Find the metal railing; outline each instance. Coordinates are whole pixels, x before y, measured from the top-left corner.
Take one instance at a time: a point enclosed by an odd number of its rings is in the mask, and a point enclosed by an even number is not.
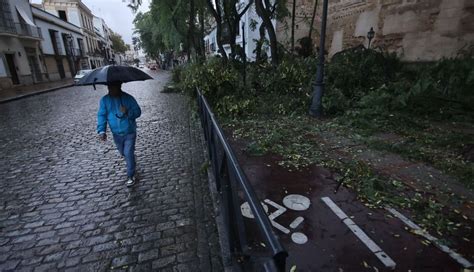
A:
[[[5,33],[16,34],[16,35],[32,37],[38,38],[42,38],[42,35],[39,27],[35,27],[27,24],[19,23],[11,23],[0,27],[0,33]]]
[[[216,181],[216,188],[221,197],[223,209],[224,220],[226,224],[229,246],[234,259],[247,261],[258,267],[256,271],[284,271],[288,254],[279,241],[278,236],[274,233],[270,222],[245,174],[242,170],[231,147],[228,143],[221,128],[216,119],[205,97],[197,89],[199,113],[202,125],[214,176]],[[248,247],[245,227],[240,208],[239,191],[250,207],[266,246],[271,252],[271,256],[262,257],[252,256]]]

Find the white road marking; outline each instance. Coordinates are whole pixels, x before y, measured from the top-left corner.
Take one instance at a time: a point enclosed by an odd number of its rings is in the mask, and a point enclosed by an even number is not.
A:
[[[301,195],[296,194],[292,194],[284,197],[283,202],[284,205],[288,208],[292,210],[301,211],[307,210],[310,206],[310,202],[309,198],[306,197]]]
[[[290,234],[290,230],[288,229],[273,220],[288,210],[286,208],[276,203],[271,200],[267,199],[265,199],[264,202],[276,208],[277,210],[268,216],[272,225],[279,230],[286,234]]]
[[[304,220],[304,218],[300,216],[298,217],[296,219],[295,218],[291,224],[290,222],[290,228],[294,229],[298,227]]]
[[[286,234],[290,234],[290,230],[275,221],[275,219],[285,213],[288,209],[281,205],[269,199],[265,199],[261,204],[267,214],[272,226]],[[310,203],[309,199],[303,196],[299,195],[290,195],[290,197],[284,199],[287,199],[287,203],[291,208],[290,209],[298,211],[306,210],[309,207]],[[304,233],[296,232],[291,235],[293,242],[300,244],[306,243],[308,239]],[[248,203],[244,202],[240,207],[242,215],[245,217],[253,219],[254,217]],[[304,220],[304,218],[300,216],[295,219],[290,225],[291,228],[294,229],[298,227]],[[266,204],[273,206],[277,210],[272,213],[268,214],[269,207]]]
[[[323,197],[321,199],[336,215],[337,216],[342,220],[348,218],[346,214],[328,197]]]
[[[289,234],[290,232],[291,231],[278,223],[272,220],[270,220],[271,224],[276,228],[286,234]]]
[[[254,216],[248,203],[249,202],[245,202],[240,206],[242,215],[248,218],[254,219]],[[268,213],[268,206],[263,203],[261,203],[262,206],[265,212]]]
[[[305,244],[308,240],[307,236],[304,234],[300,232],[296,232],[291,235],[291,238],[294,243],[301,244]]]
[[[269,219],[272,220],[273,220],[288,210],[284,207],[276,203],[271,200],[267,199],[265,199],[264,202],[276,208],[277,210],[271,214],[269,215]]]
[[[399,219],[409,227],[413,230],[414,233],[419,235],[425,238],[431,242],[442,251],[446,253],[454,259],[465,268],[472,268],[474,265],[466,259],[459,254],[448,247],[442,244],[439,239],[431,235],[424,230],[405,216],[394,209],[389,207],[385,208],[393,215]]]
[[[393,269],[395,268],[396,264],[374,241],[367,236],[365,232],[352,221],[329,197],[324,197],[320,199],[342,220],[342,221],[367,247],[386,267]]]

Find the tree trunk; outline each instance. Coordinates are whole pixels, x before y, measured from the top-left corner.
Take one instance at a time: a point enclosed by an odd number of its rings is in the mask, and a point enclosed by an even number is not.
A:
[[[263,54],[262,49],[265,38],[265,29],[263,23],[261,23],[259,29],[259,39],[257,42],[255,51],[256,53],[256,60],[258,61],[262,61],[267,60],[263,58]]]
[[[231,59],[235,59],[236,55],[236,38],[238,31],[238,21],[236,7],[236,1],[234,0],[228,1],[230,0],[224,0],[224,19],[226,23],[229,35],[229,42],[228,40],[231,50]]]
[[[292,17],[291,34],[291,52],[294,53],[295,35],[295,26],[296,8],[296,0],[293,0],[292,9]]]
[[[218,48],[218,50],[224,60],[227,60],[227,55],[222,43],[222,19],[220,5],[219,0],[216,1],[216,9],[214,9],[213,2],[212,0],[206,0],[207,4],[208,7],[216,22],[216,41]]]
[[[272,23],[270,15],[272,13],[267,9],[271,9],[270,8],[269,0],[265,0],[265,7],[263,4],[262,0],[255,0],[256,7],[257,13],[260,16],[269,36],[272,61],[273,66],[274,65],[279,65],[278,46],[275,30]]]
[[[313,10],[312,17],[310,25],[308,37],[311,39],[314,25],[314,22],[317,10],[318,0],[315,0],[315,2]]]
[[[200,32],[198,36],[200,41],[201,55],[202,59],[205,60],[206,58],[206,51],[204,39],[205,35],[205,25],[204,10],[204,6],[200,4],[199,11],[200,30]]]
[[[190,0],[189,5],[190,3],[189,16],[189,22],[187,40],[190,48],[192,44],[192,46],[196,52],[198,51],[197,48],[195,41],[195,29],[194,31],[195,26],[194,22],[195,18],[195,4],[194,0]]]

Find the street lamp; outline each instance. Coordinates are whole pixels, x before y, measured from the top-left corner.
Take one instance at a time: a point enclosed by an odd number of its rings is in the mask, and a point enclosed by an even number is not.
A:
[[[319,52],[319,56],[317,68],[316,79],[313,85],[312,102],[309,111],[310,115],[317,118],[321,117],[322,113],[322,98],[324,91],[324,58],[325,44],[326,24],[327,20],[328,0],[324,0],[323,5],[323,11],[322,16],[320,41]]]
[[[369,41],[368,44],[368,49],[370,49],[371,40],[374,38],[375,34],[375,33],[372,27],[371,27],[370,31],[367,33],[367,37]]]

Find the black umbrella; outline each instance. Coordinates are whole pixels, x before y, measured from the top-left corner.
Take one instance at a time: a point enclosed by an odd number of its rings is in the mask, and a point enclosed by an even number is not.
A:
[[[99,84],[108,85],[114,83],[124,83],[134,81],[140,81],[149,79],[153,79],[153,78],[141,70],[134,67],[129,66],[111,65],[106,66],[95,69],[87,74],[78,81],[77,85],[94,85]]]

